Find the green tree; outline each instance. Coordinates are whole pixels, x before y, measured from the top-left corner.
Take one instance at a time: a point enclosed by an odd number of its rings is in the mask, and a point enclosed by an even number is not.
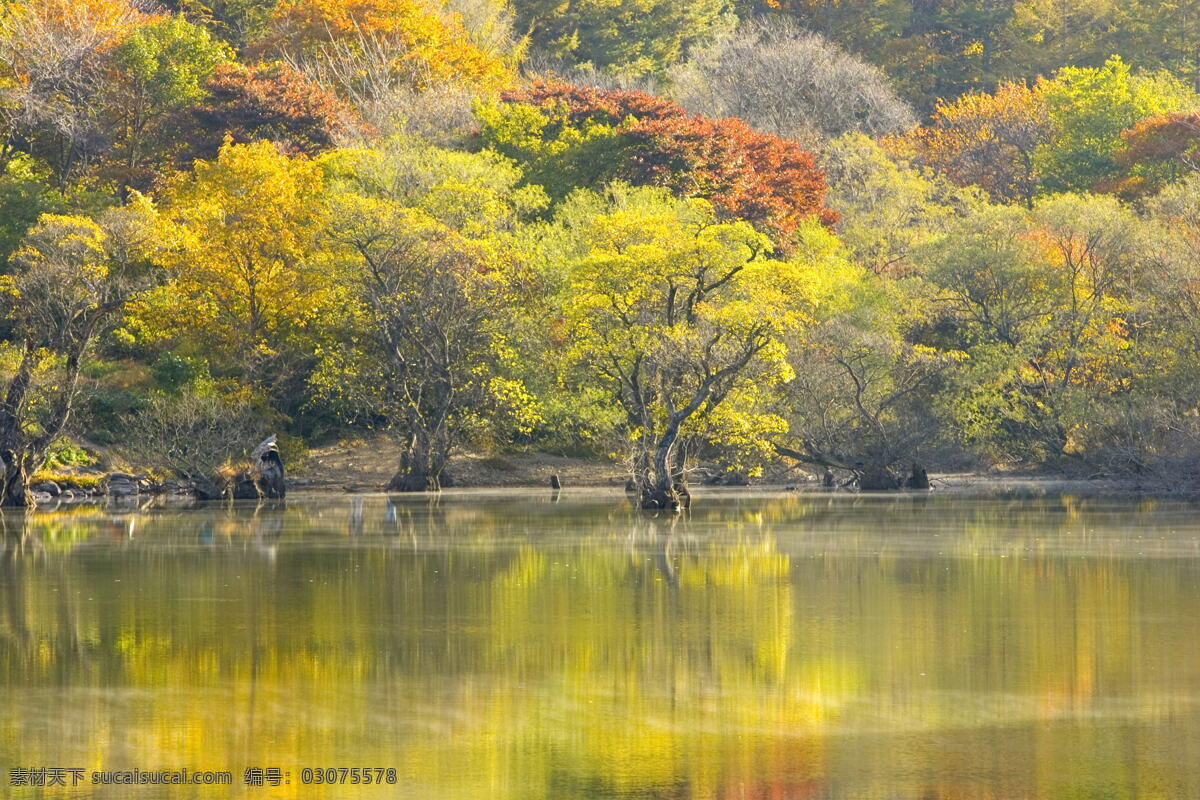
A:
[[[518,30],[528,31],[534,53],[575,64],[594,66],[598,69],[631,76],[662,75],[669,67],[682,59],[694,48],[709,42],[736,21],[726,0],[619,0],[615,2],[599,2],[595,0],[572,0],[564,4],[557,0],[522,0],[514,5]]]
[[[239,51],[263,34],[279,0],[168,0],[162,4],[171,9],[182,12],[189,21],[203,25],[214,31],[216,35]]]
[[[180,16],[170,16],[138,28],[117,47],[113,56],[127,84],[113,102],[122,131],[122,141],[113,160],[117,165],[116,176],[122,187],[136,186],[145,189],[154,175],[153,164],[146,164],[147,159],[154,155],[162,156],[179,145],[176,128],[170,122],[171,115],[206,98],[205,83],[218,65],[232,59],[232,52],[203,28],[188,22]],[[156,146],[154,154],[145,152],[151,139]]]
[[[1042,84],[1038,88],[1047,106],[1052,130],[1051,140],[1035,154],[1035,166],[1041,174],[1043,191],[1084,191],[1092,189],[1098,182],[1120,175],[1120,167],[1115,158],[1123,146],[1121,133],[1143,118],[1168,112],[1194,110],[1200,106],[1200,97],[1167,73],[1135,74],[1120,57],[1113,56],[1100,68],[1065,67],[1053,79]]]
[[[941,290],[941,300],[958,332],[958,342],[968,356],[954,386],[944,397],[944,410],[971,446],[1003,460],[1037,463],[1069,456],[1086,458],[1091,436],[1088,427],[1096,411],[1132,389],[1132,371],[1138,369],[1139,302],[1144,293],[1140,255],[1144,249],[1144,231],[1137,217],[1112,197],[1061,195],[1042,199],[1031,214],[1012,208],[987,208],[971,216],[923,252],[929,280]]]
[[[347,276],[351,296],[336,343],[325,348],[313,384],[317,392],[356,415],[377,419],[400,431],[405,443],[401,465],[388,488],[401,491],[436,491],[452,449],[462,443],[528,431],[538,419],[532,397],[516,375],[517,358],[510,338],[526,301],[526,279],[506,235],[529,208],[541,206],[534,191],[515,189],[521,174],[495,155],[453,153],[399,139],[380,150],[337,153],[325,162],[336,184],[329,236],[338,248],[340,271]]]
[[[933,316],[927,283],[917,279],[893,280],[870,274],[846,263],[836,249],[821,259],[826,264],[812,326],[789,336],[789,363],[796,377],[779,388],[781,413],[788,422],[787,434],[778,438],[777,452],[805,463],[849,472],[863,490],[900,488],[902,481],[896,470],[925,460],[922,451],[941,436],[945,427],[935,415],[933,399],[963,354],[911,342]]]
[[[905,276],[914,269],[911,257],[914,249],[945,231],[957,217],[984,202],[977,190],[956,188],[938,176],[924,174],[910,165],[889,156],[881,146],[863,134],[847,134],[829,143],[824,154],[823,164],[829,188],[827,203],[839,216],[836,231],[851,253],[854,261],[874,273],[895,276]]]

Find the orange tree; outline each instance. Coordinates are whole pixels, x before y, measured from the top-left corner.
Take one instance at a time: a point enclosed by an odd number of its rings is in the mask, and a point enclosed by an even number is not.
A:
[[[1127,172],[1122,177],[1100,187],[1128,197],[1150,194],[1200,167],[1200,112],[1162,114],[1145,118],[1121,134],[1123,146],[1114,159]]]
[[[231,63],[218,66],[206,86],[209,100],[190,109],[184,130],[188,156],[208,159],[216,156],[226,136],[239,144],[267,139],[285,151],[313,155],[333,147],[337,136],[354,124],[353,112],[336,97],[306,78],[304,74],[285,64],[279,63],[249,67]]]
[[[966,94],[951,102],[939,101],[929,123],[915,130],[910,138],[919,160],[944,174],[958,186],[979,185],[997,202],[1021,202],[1030,206],[1040,179],[1033,159],[1037,148],[1049,141],[1052,132],[1048,111],[1037,89],[1018,83],[1003,83],[993,93],[975,92]]]

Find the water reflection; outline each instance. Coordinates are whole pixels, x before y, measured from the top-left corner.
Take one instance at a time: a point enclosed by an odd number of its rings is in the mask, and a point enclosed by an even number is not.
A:
[[[60,766],[225,769],[275,765],[292,771],[293,782],[268,796],[347,797],[298,784],[303,766],[394,766],[400,786],[353,790],[353,797],[948,798],[1200,796],[1200,513],[1185,505],[1068,499],[964,500],[717,493],[683,516],[635,513],[619,494],[570,492],[421,497],[298,497],[279,504],[5,514],[0,595],[0,767]],[[265,796],[240,788],[180,787],[175,797]]]

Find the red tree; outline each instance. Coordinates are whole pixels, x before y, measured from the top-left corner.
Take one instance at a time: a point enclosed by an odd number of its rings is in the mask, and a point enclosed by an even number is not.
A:
[[[1141,120],[1131,128],[1122,132],[1123,147],[1115,157],[1116,162],[1126,170],[1126,176],[1096,186],[1097,190],[1110,192],[1132,198],[1156,192],[1165,184],[1177,179],[1186,173],[1200,168],[1200,112],[1163,114]]]
[[[786,248],[789,237],[804,219],[815,217],[825,224],[836,223],[837,213],[823,206],[826,189],[823,172],[817,168],[813,157],[795,141],[755,131],[740,119],[714,119],[690,115],[676,103],[640,92],[600,90],[559,83],[535,82],[532,86],[504,93],[503,101],[566,110],[566,125],[580,130],[597,123],[614,127],[621,137],[623,158],[616,174],[603,176],[605,180],[622,179],[636,185],[664,186],[682,195],[707,198],[726,215],[745,219],[761,226]]]
[[[227,134],[236,142],[246,143],[262,139],[270,140],[286,151],[311,155],[335,146],[336,139],[354,119],[352,111],[336,97],[315,84],[298,71],[281,63],[251,67],[232,64],[219,66],[206,86],[212,99],[204,105],[191,110],[190,156],[208,159],[214,158]]]

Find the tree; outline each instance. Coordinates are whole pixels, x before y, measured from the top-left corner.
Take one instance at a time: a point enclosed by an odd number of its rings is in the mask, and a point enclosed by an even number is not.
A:
[[[562,301],[568,364],[575,365],[577,381],[602,386],[625,413],[625,431],[632,448],[631,470],[645,507],[676,508],[687,502],[682,436],[709,420],[727,402],[726,413],[741,414],[752,395],[790,377],[782,335],[807,323],[813,273],[821,266],[800,261],[768,261],[769,241],[744,222],[719,222],[711,205],[703,200],[675,200],[661,190],[614,186],[603,196],[581,192],[559,210],[558,223],[573,230],[582,247],[572,263]]]
[[[1200,51],[1197,47],[1197,36],[1200,32],[1200,5],[1194,0],[1132,0],[1132,2],[1113,4],[1109,10],[1114,18],[1109,24],[1109,35],[1114,38],[1110,52],[1118,52],[1134,66],[1144,69],[1169,71],[1195,89],[1200,90]]]
[[[7,6],[0,22],[0,110],[3,114],[3,141],[0,145],[0,167],[5,166],[19,147],[44,159],[52,166],[59,189],[90,165],[92,160],[111,146],[111,133],[104,115],[105,102],[113,97],[112,51],[129,33],[151,19],[129,0],[33,0]]]
[[[114,160],[118,163],[117,178],[122,187],[147,188],[155,172],[146,166],[148,139],[155,139],[159,153],[171,150],[175,145],[170,118],[185,108],[207,98],[206,84],[214,69],[232,58],[232,52],[203,29],[177,16],[171,16],[142,26],[127,36],[115,50],[114,57],[126,83],[114,104],[122,131],[119,152]]]
[[[253,49],[259,56],[284,57],[299,63],[339,56],[339,50],[329,46],[336,43],[347,44],[352,52],[371,45],[387,54],[391,69],[415,90],[450,81],[482,88],[499,88],[510,80],[511,74],[503,59],[477,48],[457,19],[443,17],[418,0],[282,0],[276,8],[264,37]]]
[[[1122,168],[1123,174],[1109,182],[1097,186],[1125,197],[1137,197],[1158,192],[1165,184],[1173,182],[1200,167],[1200,112],[1166,114],[1149,117],[1121,133],[1123,147],[1115,156],[1116,163]]]
[[[342,364],[342,372],[372,381],[378,414],[400,425],[407,438],[401,465],[388,488],[399,491],[437,491],[452,447],[464,436],[464,429],[498,423],[510,406],[519,418],[530,401],[520,382],[503,378],[501,364],[507,355],[503,341],[506,320],[514,314],[514,288],[505,265],[489,263],[488,253],[421,212],[367,199],[347,200],[340,204],[332,236],[347,247],[358,267],[355,290],[367,335],[361,342],[362,353],[341,353],[354,361]]]
[[[289,152],[313,155],[334,147],[338,138],[353,128],[354,114],[334,96],[291,67],[277,63],[250,67],[234,64],[223,64],[217,67],[205,87],[211,98],[209,102],[195,107],[190,111],[185,137],[189,147],[187,155],[193,158],[210,159],[216,157],[226,137],[237,143],[245,144],[264,139]]]
[[[45,168],[24,154],[19,154],[10,160],[0,180],[0,263],[8,263],[11,256],[20,245],[26,233],[44,213],[66,213],[67,204],[64,198],[50,186]]]
[[[3,484],[0,505],[19,506],[27,504],[28,477],[44,464],[49,446],[61,436],[71,418],[85,354],[105,324],[123,309],[131,294],[152,279],[151,259],[156,249],[154,209],[146,199],[135,194],[127,207],[105,212],[94,220],[78,216],[42,215],[14,256],[16,272],[4,277],[5,311],[19,360],[14,374],[8,379],[0,409],[0,459],[3,463]],[[49,382],[38,378],[48,368],[55,374]]]
[[[170,281],[138,302],[132,329],[145,340],[177,343],[176,351],[209,359],[221,374],[235,376],[259,388],[281,392],[311,357],[311,329],[337,295],[336,283],[323,259],[319,244],[326,219],[321,168],[308,158],[283,155],[268,141],[247,145],[225,144],[214,162],[197,161],[191,174],[182,175],[164,192],[162,238],[172,246],[160,256]]]
[[[1126,460],[1157,477],[1160,484],[1193,489],[1200,478],[1200,424],[1196,399],[1200,394],[1200,273],[1200,178],[1194,172],[1147,201],[1150,223],[1148,270],[1150,285],[1144,290],[1149,299],[1150,313],[1143,326],[1157,339],[1160,349],[1141,377],[1140,400],[1126,416],[1132,423],[1114,431],[1115,425],[1104,431],[1113,449],[1123,450]]]
[[[638,76],[664,74],[669,67],[684,58],[695,48],[711,41],[735,22],[726,0],[658,0],[603,2],[596,0],[572,0],[564,4],[553,0],[523,0],[515,5],[517,30],[528,32],[534,52],[570,63],[591,65],[600,70]]]
[[[505,235],[529,206],[531,192],[516,189],[520,173],[495,156],[454,153],[398,139],[379,150],[343,153],[326,160],[338,187],[329,235],[336,244],[352,290],[337,343],[323,349],[321,366],[313,381],[317,393],[348,407],[353,415],[378,419],[401,430],[405,443],[403,460],[389,488],[400,491],[436,491],[452,448],[464,442],[528,431],[537,419],[531,396],[515,373],[514,329],[522,307],[531,305],[524,288],[529,282]]]
[[[969,355],[951,390],[945,396],[945,409],[968,443],[998,458],[1036,462],[1088,455],[1088,424],[1098,409],[1129,390],[1136,365],[1142,274],[1138,261],[1144,245],[1143,230],[1135,215],[1112,197],[1063,195],[1041,199],[1030,216],[1013,208],[988,208],[970,217],[925,252],[928,279],[942,290],[941,301],[958,331],[958,345]]]
[[[1183,338],[1185,343],[1179,352],[1188,354],[1192,359],[1200,350],[1200,191],[1200,176],[1190,175],[1176,184],[1168,187],[1150,202],[1149,209],[1154,227],[1152,259],[1160,273],[1155,277],[1159,285],[1155,296],[1169,311],[1168,317],[1176,322],[1171,329]]]
[[[1041,181],[1035,163],[1035,153],[1050,141],[1053,131],[1048,108],[1040,90],[1017,83],[1003,83],[992,93],[968,93],[951,102],[939,101],[929,123],[914,131],[911,137],[917,159],[942,173],[959,186],[977,185],[985,190],[995,202],[1021,202],[1030,207]]]
[[[794,141],[756,132],[738,119],[713,120],[691,116],[676,104],[638,92],[611,91],[536,82],[530,88],[505,93],[505,104],[481,109],[483,141],[527,167],[528,180],[545,185],[552,198],[561,199],[574,187],[598,188],[616,179],[638,186],[663,186],[682,196],[705,198],[727,216],[751,221],[771,233],[779,245],[786,247],[790,235],[812,216],[831,224],[837,216],[822,206],[826,187],[811,155]]]
[[[241,51],[250,43],[260,38],[265,31],[278,0],[165,0],[162,4],[169,9],[182,13],[189,21],[207,27],[236,50]]]
[[[776,449],[779,453],[808,464],[849,472],[863,490],[899,489],[905,481],[898,471],[912,465],[917,475],[927,460],[926,449],[943,435],[944,427],[932,401],[961,357],[961,353],[941,351],[905,340],[906,326],[920,321],[903,306],[894,285],[884,287],[864,281],[850,290],[860,292],[856,305],[828,315],[801,341],[789,348],[791,366],[797,377],[781,388],[782,413],[789,427]],[[862,292],[884,295],[886,306],[863,301]]]
[[[823,164],[829,185],[828,204],[839,216],[836,231],[851,253],[855,262],[874,273],[898,277],[911,273],[914,268],[911,257],[914,250],[945,232],[956,218],[982,202],[977,191],[955,188],[936,175],[925,175],[910,165],[890,157],[879,145],[863,134],[847,134],[829,143],[824,152]]]
[[[674,75],[672,94],[691,112],[715,118],[734,116],[741,118],[757,130],[814,144],[856,130],[874,136],[904,131],[916,121],[911,109],[895,95],[886,76],[878,69],[854,57],[818,35],[802,31],[789,23],[759,22],[746,25],[693,58]]]

